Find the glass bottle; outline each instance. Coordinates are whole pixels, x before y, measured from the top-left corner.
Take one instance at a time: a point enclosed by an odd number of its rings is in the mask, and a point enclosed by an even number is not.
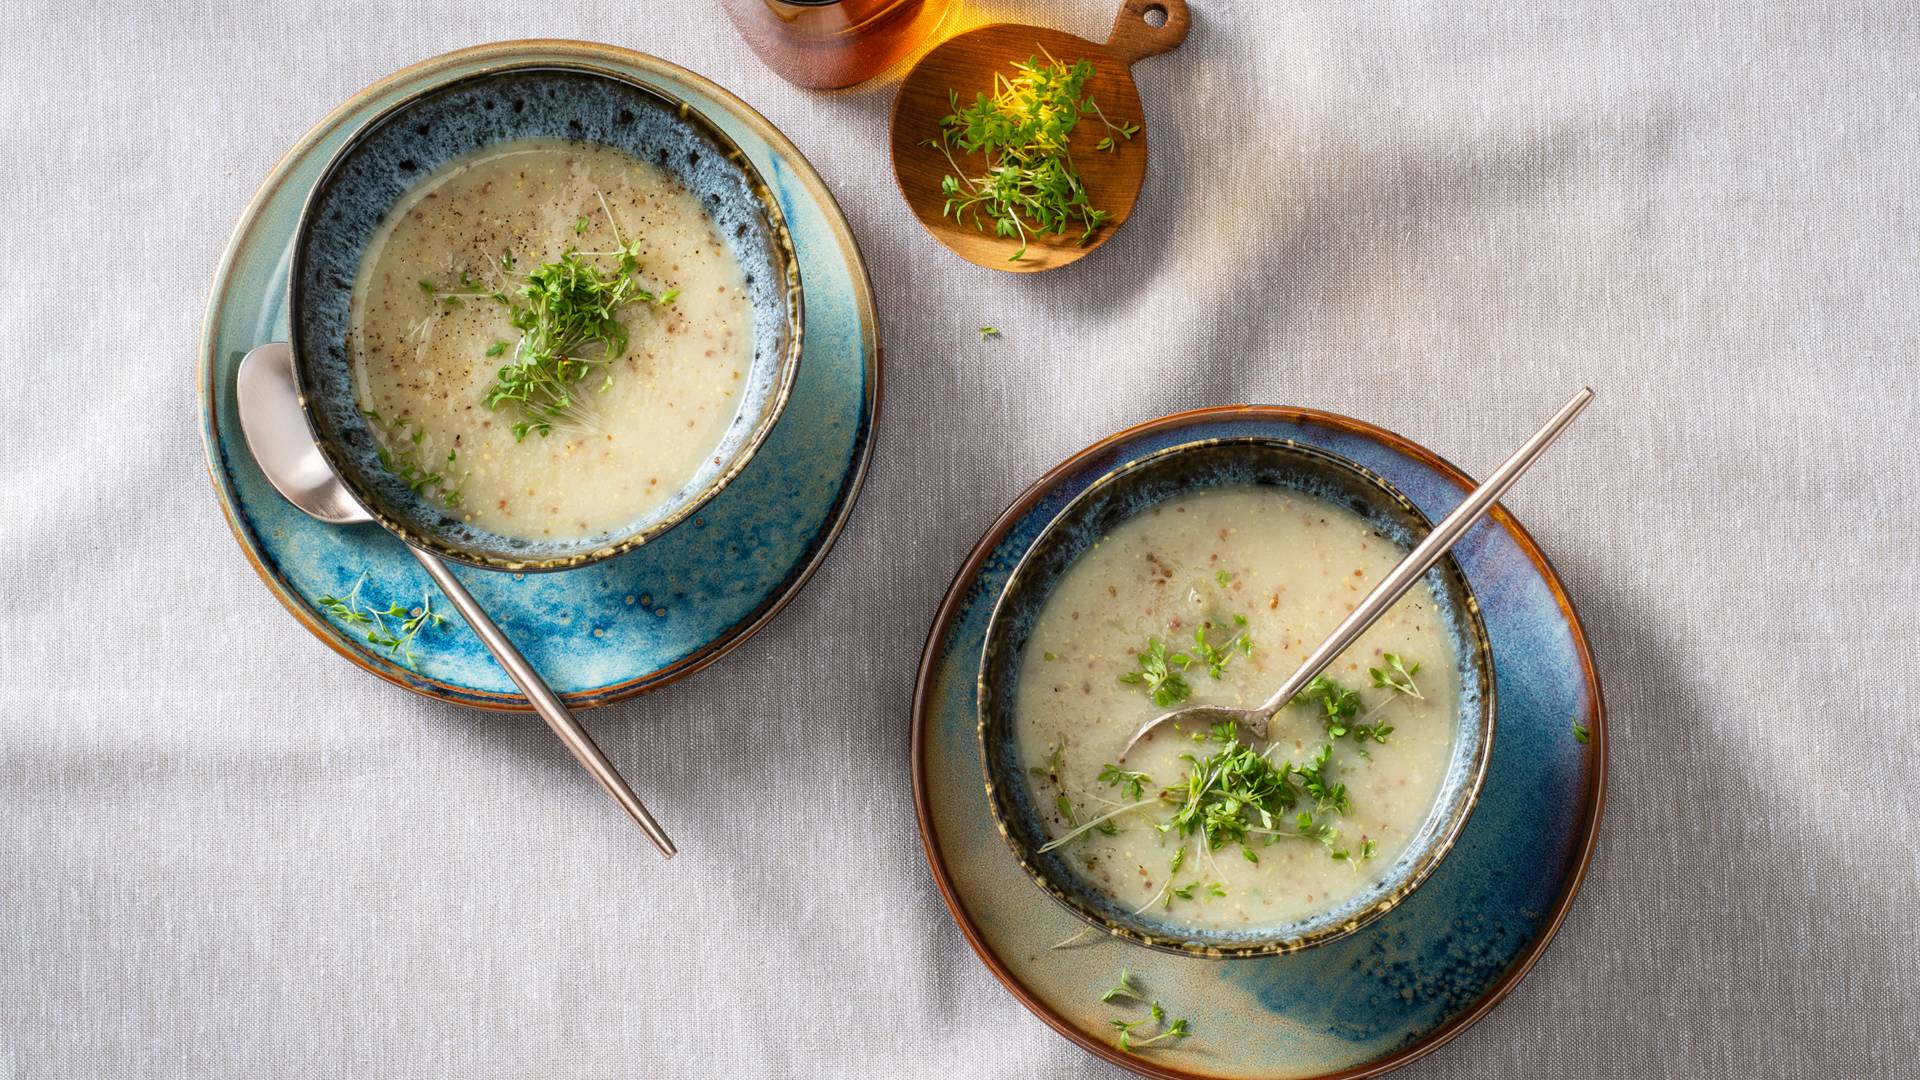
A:
[[[741,36],[767,66],[797,86],[820,89],[842,88],[867,80],[911,52],[939,26],[956,0],[724,0],[725,7]]]

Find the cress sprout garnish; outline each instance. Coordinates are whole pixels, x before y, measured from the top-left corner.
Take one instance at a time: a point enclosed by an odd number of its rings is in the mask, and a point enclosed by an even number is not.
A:
[[[1078,227],[1078,243],[1084,244],[1112,215],[1091,205],[1068,146],[1081,117],[1092,114],[1107,130],[1094,149],[1109,153],[1139,132],[1137,123],[1110,121],[1083,88],[1096,69],[1088,60],[1065,64],[1047,54],[1044,64],[1037,56],[1012,64],[1014,76],[996,72],[993,93],[979,92],[972,104],[962,107],[957,91],[949,91],[950,113],[942,118],[939,138],[926,141],[944,152],[955,172],[942,177],[943,217],[971,221],[984,232],[986,219],[992,219],[995,235],[1020,241],[1009,261],[1019,261],[1026,253],[1030,234],[1065,234]],[[953,149],[985,157],[983,173],[970,177],[953,156]]]
[[[626,354],[630,334],[617,315],[633,303],[666,305],[679,295],[675,288],[657,294],[641,286],[635,272],[639,265],[639,241],[606,253],[584,254],[570,249],[557,261],[544,264],[526,275],[511,297],[498,292],[490,295],[508,306],[510,326],[523,332],[509,363],[499,368],[484,400],[490,410],[510,405],[520,417],[511,428],[517,440],[531,432],[549,436],[555,424],[592,428],[597,419],[578,385],[596,372],[602,376],[598,389],[603,391],[612,385],[611,364]],[[595,264],[601,257],[614,260],[611,269]]]
[[[442,290],[429,280],[419,281],[420,289],[441,304],[457,308],[470,300],[490,300],[507,308],[509,325],[522,333],[518,343],[494,340],[484,352],[491,359],[511,353],[508,363],[499,368],[483,399],[488,409],[511,408],[518,416],[511,429],[517,441],[534,432],[547,437],[556,425],[592,429],[598,420],[581,384],[598,373],[597,391],[606,391],[613,383],[612,364],[626,354],[630,333],[618,316],[635,303],[665,306],[678,298],[677,287],[656,293],[640,283],[641,241],[626,242],[609,213],[617,244],[611,251],[585,252],[569,247],[558,259],[521,274],[511,253],[502,256],[496,269],[503,284],[494,288],[464,270],[459,276],[457,289]],[[574,223],[575,236],[585,234],[589,219],[583,216]]]
[[[1273,761],[1239,741],[1236,725],[1229,721],[1216,725],[1205,738],[1219,748],[1203,757],[1187,752],[1179,757],[1189,765],[1184,782],[1153,792],[1151,776],[1109,763],[1100,772],[1099,779],[1134,800],[1082,821],[1063,791],[1059,796],[1063,816],[1073,828],[1039,848],[1042,853],[1055,850],[1093,831],[1109,831],[1115,818],[1153,806],[1170,812],[1151,827],[1181,840],[1171,853],[1166,882],[1139,910],[1171,901],[1225,896],[1225,877],[1213,853],[1236,843],[1246,860],[1258,864],[1256,848],[1294,837],[1322,844],[1332,859],[1356,864],[1374,856],[1375,842],[1364,838],[1355,849],[1339,845],[1340,830],[1328,819],[1352,813],[1347,787],[1331,777],[1331,743],[1303,762]],[[1192,849],[1212,872],[1182,884],[1174,883],[1188,858],[1188,838],[1195,840]],[[1065,765],[1056,748],[1056,765],[1029,770],[1040,776],[1062,776]]]
[[[1334,742],[1351,737],[1358,755],[1369,757],[1368,744],[1386,744],[1395,726],[1375,721],[1379,713],[1399,699],[1426,700],[1416,680],[1422,666],[1386,652],[1383,666],[1368,669],[1374,687],[1389,692],[1369,708],[1358,691],[1323,675],[1311,680],[1294,702],[1317,710],[1328,740],[1303,761],[1273,760],[1280,743],[1258,750],[1241,742],[1236,724],[1227,720],[1191,737],[1215,749],[1178,755],[1188,766],[1183,781],[1157,790],[1149,774],[1108,763],[1096,779],[1129,801],[1123,803],[1093,794],[1105,811],[1088,818],[1067,794],[1063,756],[1056,746],[1047,768],[1031,770],[1051,781],[1068,831],[1039,848],[1051,852],[1095,830],[1108,834],[1115,819],[1138,811],[1166,813],[1151,827],[1177,838],[1163,885],[1139,910],[1174,901],[1226,896],[1226,877],[1214,853],[1236,845],[1245,861],[1258,865],[1260,848],[1291,838],[1320,844],[1330,859],[1356,868],[1377,856],[1377,840],[1363,836],[1347,844],[1336,821],[1353,813],[1347,786],[1335,777],[1332,762]],[[1168,708],[1193,697],[1193,687],[1182,674],[1201,664],[1213,680],[1221,678],[1235,654],[1251,656],[1255,648],[1246,617],[1233,614],[1234,635],[1222,642],[1213,641],[1214,620],[1203,621],[1195,630],[1190,651],[1170,652],[1162,639],[1153,636],[1134,655],[1135,669],[1118,676],[1122,683],[1139,686],[1157,707]],[[1195,877],[1178,881],[1190,851],[1196,859]],[[1215,585],[1229,587],[1234,575],[1223,569],[1214,574]]]
[[[1235,614],[1231,619],[1239,630],[1231,638],[1217,645],[1209,640],[1209,633],[1215,624],[1205,620],[1195,628],[1190,652],[1168,652],[1165,642],[1156,637],[1149,637],[1146,646],[1136,653],[1138,669],[1118,676],[1121,682],[1131,685],[1141,685],[1156,705],[1166,709],[1191,697],[1192,688],[1181,673],[1198,664],[1204,665],[1209,677],[1216,680],[1222,677],[1235,652],[1250,656],[1254,648],[1254,641],[1246,630],[1247,618]]]
[[[1137,653],[1138,670],[1123,674],[1119,678],[1122,683],[1142,685],[1155,704],[1163,708],[1171,707],[1191,696],[1191,688],[1182,675],[1173,669],[1177,667],[1183,670],[1193,662],[1192,657],[1185,653],[1168,654],[1165,643],[1156,637],[1150,637],[1146,646]]]
[[[462,505],[462,486],[466,475],[452,476],[458,458],[457,449],[450,447],[442,465],[436,468],[423,465],[421,445],[426,433],[422,426],[404,417],[390,423],[376,410],[368,409],[363,414],[376,430],[377,457],[382,467],[400,479],[414,493],[436,500],[448,508],[456,508]]]
[[[1184,1018],[1176,1018],[1167,1023],[1165,1010],[1161,1003],[1142,994],[1126,969],[1122,969],[1117,985],[1105,992],[1100,999],[1102,1003],[1133,1002],[1149,1005],[1149,1019],[1132,1021],[1113,1019],[1109,1022],[1119,1033],[1118,1044],[1123,1051],[1134,1052],[1169,1039],[1177,1041],[1191,1035],[1189,1022]],[[1155,1034],[1143,1036],[1135,1033],[1148,1025],[1158,1026]]]
[[[1425,697],[1414,682],[1414,676],[1419,673],[1420,665],[1417,661],[1410,669],[1404,665],[1400,657],[1393,653],[1384,653],[1387,669],[1371,667],[1368,670],[1375,687],[1387,688],[1397,694],[1402,694],[1418,699]]]
[[[388,657],[411,669],[417,666],[412,644],[424,628],[443,626],[446,617],[432,609],[430,594],[424,592],[420,607],[410,610],[395,601],[382,608],[366,601],[360,595],[367,578],[364,573],[344,596],[325,595],[316,598],[315,603],[323,610],[364,635],[365,640],[374,646],[385,649]]]
[[[1351,736],[1363,755],[1367,754],[1367,743],[1385,744],[1395,728],[1392,724],[1375,723],[1374,718],[1400,696],[1424,701],[1424,696],[1413,679],[1420,669],[1419,662],[1408,668],[1397,654],[1386,653],[1386,668],[1368,668],[1375,687],[1388,689],[1390,693],[1373,707],[1362,712],[1363,703],[1359,693],[1324,676],[1315,676],[1295,699],[1296,703],[1319,704],[1323,723],[1329,738],[1336,739]]]

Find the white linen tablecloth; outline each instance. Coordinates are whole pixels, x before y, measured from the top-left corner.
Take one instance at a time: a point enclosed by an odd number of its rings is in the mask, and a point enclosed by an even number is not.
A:
[[[971,955],[932,887],[917,838],[907,772],[910,681],[928,622],[961,556],[1013,495],[1059,458],[1124,425],[1180,408],[1247,400],[1317,405],[1382,423],[1482,473],[1583,381],[1600,400],[1507,501],[1555,559],[1591,632],[1611,709],[1613,774],[1598,858],[1559,940],[1506,1004],[1406,1076],[1911,1077],[1920,1044],[1920,797],[1916,797],[1916,357],[1920,334],[1920,17],[1913,3],[1200,1],[1186,47],[1137,66],[1154,158],[1135,220],[1084,264],[1034,280],[974,269],[936,247],[902,207],[885,156],[892,79],[838,96],[791,89],[754,60],[712,3],[123,0],[96,5],[12,0],[0,17],[0,1077],[1118,1077],[1026,1014]],[[367,677],[320,646],[270,599],[229,537],[203,471],[192,373],[207,285],[236,216],[274,159],[328,109],[380,75],[458,45],[523,36],[587,37],[652,52],[721,80],[790,134],[844,204],[880,289],[888,383],[871,477],[848,530],[815,582],[775,624],[716,668],[653,696],[590,714],[587,724],[683,842],[684,856],[665,867],[539,723],[425,702]],[[960,18],[1010,17],[1103,38],[1114,4],[1025,2]],[[716,716],[782,717],[751,745],[703,745]]]

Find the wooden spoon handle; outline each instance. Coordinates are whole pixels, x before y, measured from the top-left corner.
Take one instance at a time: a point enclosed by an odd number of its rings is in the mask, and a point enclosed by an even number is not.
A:
[[[1141,59],[1171,51],[1183,43],[1189,33],[1191,18],[1185,0],[1123,0],[1105,48],[1129,66]],[[1159,27],[1147,23],[1147,15],[1151,12],[1164,13],[1164,21]]]

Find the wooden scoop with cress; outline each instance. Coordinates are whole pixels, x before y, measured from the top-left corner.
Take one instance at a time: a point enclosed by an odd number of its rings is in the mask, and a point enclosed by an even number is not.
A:
[[[1074,262],[1107,240],[1131,213],[1142,186],[1147,157],[1143,109],[1129,68],[1137,61],[1175,49],[1186,39],[1191,20],[1184,0],[1124,0],[1105,45],[1034,25],[992,24],[965,32],[932,49],[907,73],[895,102],[891,122],[892,159],[899,188],[921,224],[949,249],[976,265],[1017,272],[1044,271]]]

